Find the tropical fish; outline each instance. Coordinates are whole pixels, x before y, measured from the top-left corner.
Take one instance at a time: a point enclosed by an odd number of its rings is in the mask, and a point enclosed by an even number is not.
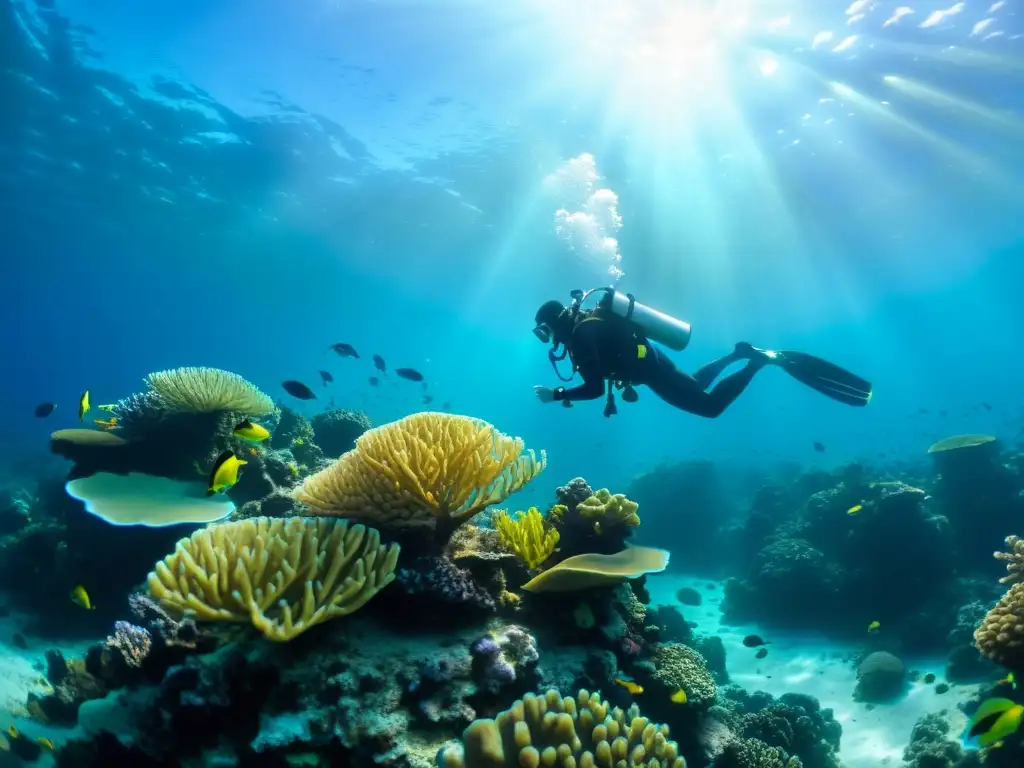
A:
[[[301,446],[305,444],[305,440],[301,437],[297,437],[293,439],[291,444],[294,446]]]
[[[379,385],[379,380],[376,376],[373,376],[369,377],[368,381],[370,385],[375,387]]]
[[[450,402],[445,401],[442,405],[442,410],[447,412],[451,410],[451,406]]]
[[[330,349],[337,353],[339,356],[348,357],[359,359],[359,355],[352,345],[345,343],[335,343],[330,346]]]
[[[627,690],[631,695],[638,695],[643,693],[644,689],[631,678],[627,676],[616,676],[613,681]]]
[[[1024,716],[1024,706],[1004,698],[989,698],[982,703],[969,721],[966,739],[969,743],[976,743],[982,747],[989,747],[1017,731]]]
[[[820,442],[815,441],[813,444],[813,450],[820,453],[825,451],[826,447]]]
[[[17,739],[21,736],[15,725],[12,723],[9,727],[7,731],[8,735],[13,739]]]
[[[269,431],[260,425],[247,418],[234,427],[232,434],[234,437],[249,443],[259,443],[271,437]]]
[[[678,688],[675,692],[671,694],[670,699],[673,703],[680,704],[684,704],[688,701],[686,693],[682,688]]]
[[[373,361],[376,369],[382,373],[386,371],[386,364],[383,358],[380,355],[376,354],[373,357]]]
[[[117,405],[115,404],[103,404],[98,406],[97,405],[98,409],[108,412],[112,412],[116,411]]]
[[[94,420],[94,424],[103,431],[110,431],[121,428],[117,425],[118,419],[117,417],[112,417],[107,420],[98,419]]]
[[[877,632],[881,626],[879,621],[875,620],[870,623],[868,627],[868,632],[871,633]]]
[[[210,474],[207,495],[213,495],[226,490],[237,483],[240,468],[249,462],[238,459],[231,450],[227,450],[220,454],[214,464]]]
[[[87,610],[94,610],[95,608],[87,591],[83,585],[79,584],[74,587],[70,594],[70,598],[72,602]]]
[[[433,396],[429,395],[425,395],[423,398],[423,404],[425,405],[429,404],[434,400]]]
[[[333,377],[330,372],[324,370],[320,370],[319,373],[321,379],[324,387],[326,387],[328,383],[332,383],[334,381]]]
[[[79,401],[78,414],[80,421],[84,420],[84,416],[90,410],[89,397],[89,392],[87,389],[81,396]]]
[[[752,648],[767,645],[769,643],[757,635],[747,635],[742,642],[745,647]]]
[[[46,737],[38,737],[36,741],[40,746],[49,751],[54,751],[54,746],[51,740]]]
[[[49,402],[43,402],[36,406],[33,414],[38,418],[45,418],[51,415],[56,410],[57,406],[55,403]]]
[[[981,404],[983,408],[987,411],[991,411],[992,410],[992,406],[987,402],[982,400]]]
[[[411,381],[418,382],[424,381],[423,375],[417,370],[410,368],[395,368],[395,374],[401,378]]]
[[[310,388],[301,382],[294,380],[287,380],[281,384],[287,393],[298,399],[305,400],[309,400],[316,399],[316,396]]]
[[[847,512],[848,515],[854,515],[858,513],[863,510],[863,504],[856,504],[848,509]]]
[[[756,652],[755,657],[757,659],[762,659],[766,657],[768,652],[767,648],[762,647]]]
[[[1014,673],[1011,672],[1004,678],[996,682],[995,685],[999,685],[1004,684],[1010,685],[1014,688],[1018,687],[1017,686]]]

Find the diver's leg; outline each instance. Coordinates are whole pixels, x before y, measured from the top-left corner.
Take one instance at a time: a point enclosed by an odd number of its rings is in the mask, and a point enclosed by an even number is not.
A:
[[[696,378],[678,370],[671,361],[658,350],[655,368],[645,383],[664,401],[678,408],[697,415],[709,418],[715,418],[722,414],[744,391],[758,371],[768,364],[767,358],[757,357],[751,358],[743,368],[720,381],[711,391],[705,391]]]
[[[755,350],[750,344],[743,342],[738,342],[732,352],[707,364],[694,373],[693,377],[703,390],[707,390],[722,373],[731,365],[741,360],[752,358],[755,354]]]

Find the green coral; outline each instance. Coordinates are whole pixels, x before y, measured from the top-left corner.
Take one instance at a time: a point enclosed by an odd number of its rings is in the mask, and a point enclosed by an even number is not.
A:
[[[630,500],[623,494],[612,494],[606,489],[600,489],[591,496],[577,505],[576,512],[583,520],[591,523],[598,534],[607,528],[620,526],[629,527],[639,526],[641,520],[637,514],[638,504]]]
[[[802,764],[799,758],[793,757],[787,759],[784,753],[756,739],[742,739],[728,745],[723,752],[713,763],[713,768],[802,768]]]
[[[655,724],[641,716],[635,704],[626,711],[612,707],[597,695],[581,689],[575,698],[567,697],[552,689],[541,695],[528,694],[492,719],[477,719],[467,727],[461,739],[441,749],[437,757],[437,768],[536,768],[547,766],[594,768],[598,766],[631,765],[652,768],[686,768],[686,762],[678,753],[677,743],[668,740],[669,726]]]
[[[708,706],[715,701],[717,693],[717,685],[702,656],[687,646],[677,642],[658,645],[651,657],[655,667],[654,682],[662,687],[668,692],[674,692],[681,689],[685,692],[688,703],[698,707]]]
[[[515,554],[528,570],[538,569],[554,552],[559,540],[559,532],[548,524],[536,507],[532,507],[526,512],[517,512],[514,517],[504,510],[497,512],[493,518],[493,524],[498,533],[502,545],[508,550]]]

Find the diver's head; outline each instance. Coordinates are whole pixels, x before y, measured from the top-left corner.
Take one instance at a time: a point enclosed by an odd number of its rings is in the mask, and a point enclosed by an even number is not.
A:
[[[556,344],[566,344],[572,335],[573,322],[568,309],[560,301],[552,300],[543,304],[538,310],[535,316],[535,327],[533,331],[534,335],[544,343],[552,342]]]

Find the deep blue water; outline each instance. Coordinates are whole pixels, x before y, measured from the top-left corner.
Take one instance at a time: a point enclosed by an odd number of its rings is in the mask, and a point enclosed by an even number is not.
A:
[[[4,300],[0,305],[5,435],[0,452],[8,461],[45,451],[48,432],[73,421],[74,402],[85,387],[100,404],[134,392],[147,372],[188,364],[233,369],[278,398],[284,378],[316,382],[318,368],[332,370],[337,405],[364,408],[377,424],[424,408],[419,387],[391,377],[371,388],[369,355],[423,370],[437,399],[549,451],[550,475],[537,495],[578,474],[612,487],[665,459],[705,457],[742,465],[792,460],[829,466],[852,458],[919,457],[934,439],[965,430],[1013,439],[1024,424],[1021,350],[1024,272],[1024,64],[1019,3],[975,4],[923,28],[934,2],[887,26],[897,3],[874,3],[863,12],[835,2],[748,4],[750,25],[731,37],[702,21],[666,20],[686,4],[636,2],[633,21],[617,20],[615,3],[343,0],[113,3],[0,1],[0,236]],[[545,178],[585,151],[593,154],[604,185],[617,193],[624,291],[694,324],[693,344],[674,359],[690,371],[744,339],[763,346],[819,353],[872,379],[877,393],[869,409],[846,409],[768,370],[729,412],[713,422],[673,411],[647,392],[612,419],[602,419],[600,401],[566,410],[534,401],[532,384],[557,384],[530,329],[539,303],[610,279],[558,239]],[[357,346],[363,361],[340,360],[326,349],[340,340]],[[36,402],[53,399],[62,407],[46,422],[31,416]],[[743,4],[720,2],[718,20],[735,17]],[[694,59],[707,40],[718,41],[714,57]]]

